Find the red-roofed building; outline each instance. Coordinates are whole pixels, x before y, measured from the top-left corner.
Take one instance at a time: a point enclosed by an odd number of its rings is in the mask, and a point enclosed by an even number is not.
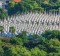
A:
[[[12,0],[15,2],[21,2],[23,0]]]

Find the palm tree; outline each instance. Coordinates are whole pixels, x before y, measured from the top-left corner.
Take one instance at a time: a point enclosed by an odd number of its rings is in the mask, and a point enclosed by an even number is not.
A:
[[[12,34],[12,37],[15,32],[15,28],[13,26],[9,28],[9,32],[13,33]]]
[[[4,28],[3,26],[0,26],[0,32],[2,37],[2,34],[4,31],[3,32]]]

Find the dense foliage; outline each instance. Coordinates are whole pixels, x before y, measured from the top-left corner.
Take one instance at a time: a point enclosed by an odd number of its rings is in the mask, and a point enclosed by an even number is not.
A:
[[[18,3],[12,2],[8,3],[7,7],[8,13],[9,15],[23,12],[34,11],[32,12],[36,11],[40,11],[44,12],[45,10],[48,11],[55,11],[59,12],[60,10],[60,0],[22,0],[22,2]]]
[[[2,8],[0,8],[0,20],[2,20],[7,19],[8,15],[6,11]]]
[[[16,3],[18,2],[13,2],[12,0],[5,6],[7,10],[7,13],[9,15],[14,15],[19,13],[23,13],[21,12],[25,13],[26,11],[26,13],[32,11],[32,12],[36,11],[40,12],[39,11],[43,12],[46,11],[51,11],[52,12],[57,11],[55,12],[60,12],[60,0],[21,0],[23,1]],[[6,13],[5,14],[6,11],[4,12],[3,8],[2,11],[0,8],[0,18],[3,18],[7,16]],[[2,12],[2,13],[1,14],[1,12]]]
[[[26,32],[24,31],[18,35],[14,37],[10,38],[8,38],[0,37],[0,56],[8,56],[6,55],[11,56],[60,56],[60,31],[56,31],[58,30],[54,31],[56,30],[51,31],[50,30],[43,32],[41,36],[36,34],[30,35],[28,36]]]

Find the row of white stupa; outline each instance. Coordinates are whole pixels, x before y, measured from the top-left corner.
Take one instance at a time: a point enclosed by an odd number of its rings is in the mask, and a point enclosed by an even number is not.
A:
[[[24,14],[20,14],[16,16],[8,17],[8,20],[1,21],[0,19],[0,25],[4,26],[4,31],[5,33],[9,32],[9,27],[14,26],[16,30],[15,34],[16,33],[18,33],[22,31],[26,31],[26,32],[30,33],[34,34],[32,33],[37,34],[41,34],[43,31],[48,30],[60,30],[60,14],[56,15],[58,14],[51,14],[53,13],[48,14],[44,13],[44,14],[40,12],[41,13],[34,12],[36,13],[29,12],[31,13]]]

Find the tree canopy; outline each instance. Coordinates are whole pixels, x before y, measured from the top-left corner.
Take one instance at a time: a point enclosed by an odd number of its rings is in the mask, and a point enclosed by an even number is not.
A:
[[[49,30],[49,31],[46,31],[42,33],[42,35],[40,36],[40,35],[35,35],[35,34],[31,35],[32,38],[29,38],[29,36],[26,35],[26,32],[24,31],[22,32],[20,34],[14,37],[11,37],[12,38],[0,37],[0,56],[7,56],[8,55],[8,56],[60,56],[60,40],[59,37],[57,36],[58,35],[58,33],[60,34],[59,32],[60,32],[60,31],[54,31],[55,30],[51,31]],[[54,33],[54,34],[51,34],[51,33]],[[25,40],[28,40],[28,41],[25,41]],[[27,39],[25,39],[26,37]],[[50,37],[48,38],[48,37]],[[48,33],[47,33],[48,32]],[[41,36],[42,36],[42,37]]]
[[[23,12],[34,11],[42,11],[42,12],[46,10],[49,11],[54,9],[59,12],[60,4],[60,0],[32,0],[34,1],[30,0],[21,0],[23,1],[18,3],[12,2],[8,3],[7,7],[8,13],[9,15]],[[12,12],[11,13],[11,11],[12,11]]]
[[[2,19],[6,18],[7,15],[11,15],[9,16],[14,15],[15,15],[19,13],[23,13],[21,12],[25,13],[26,11],[26,13],[31,11],[34,12],[36,11],[41,12],[39,11],[43,12],[46,11],[50,11],[54,12],[52,11],[60,12],[60,0],[32,0],[34,1],[30,0],[21,0],[21,2],[13,2],[12,0],[8,3],[7,4],[5,7],[7,7],[5,9],[7,10],[7,14],[6,11],[4,9],[0,9],[0,19]]]

